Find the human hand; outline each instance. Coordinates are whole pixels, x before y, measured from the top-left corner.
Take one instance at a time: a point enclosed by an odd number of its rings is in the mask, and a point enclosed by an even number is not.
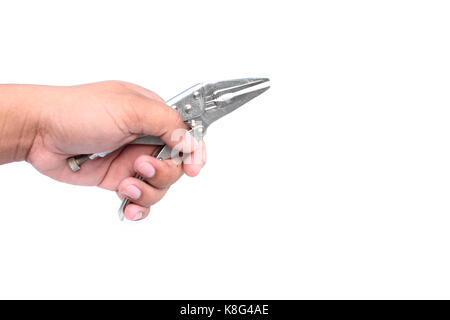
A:
[[[117,81],[107,81],[98,83],[66,87],[25,85],[8,85],[3,89],[9,91],[10,101],[17,101],[10,95],[20,95],[20,102],[15,103],[20,109],[23,104],[23,112],[28,115],[25,121],[33,124],[33,131],[31,144],[25,154],[25,160],[32,164],[40,172],[54,179],[72,184],[96,186],[117,192],[121,198],[126,197],[133,202],[125,208],[125,216],[131,220],[140,220],[148,215],[150,206],[161,199],[173,183],[179,179],[184,172],[191,177],[197,175],[205,162],[205,150],[203,141],[196,142],[190,134],[183,135],[182,139],[173,139],[176,130],[187,129],[178,112],[167,106],[160,97],[145,88],[129,83]],[[115,151],[105,157],[85,162],[81,170],[74,172],[68,167],[66,159],[74,155],[95,153],[116,149],[138,138],[140,134],[158,136],[171,147],[182,146],[182,151],[190,154],[190,161],[178,165],[170,159],[162,161],[151,156],[161,146],[137,145],[130,145]],[[134,178],[136,172],[143,177],[147,183]]]

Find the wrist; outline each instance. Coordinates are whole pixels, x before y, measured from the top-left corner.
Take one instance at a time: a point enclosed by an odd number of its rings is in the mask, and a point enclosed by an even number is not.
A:
[[[9,85],[0,85],[0,164],[25,160],[33,144],[33,142],[39,131],[40,107],[35,104],[36,98],[37,86],[8,84]]]

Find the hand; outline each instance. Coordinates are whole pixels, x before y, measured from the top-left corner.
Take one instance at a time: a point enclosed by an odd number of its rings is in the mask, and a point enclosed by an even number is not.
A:
[[[189,133],[177,140],[172,139],[176,130],[187,129],[178,112],[167,106],[159,96],[144,88],[130,83],[115,81],[107,81],[98,83],[66,87],[23,85],[25,86],[8,85],[0,91],[0,97],[4,91],[9,98],[4,105],[11,110],[11,104],[18,105],[26,115],[24,123],[32,123],[33,129],[25,129],[26,132],[31,131],[32,141],[28,148],[26,143],[17,143],[26,147],[25,159],[43,174],[60,181],[81,185],[94,185],[117,192],[119,196],[129,198],[133,203],[126,207],[125,216],[131,220],[140,220],[148,215],[150,206],[161,199],[173,183],[179,179],[184,172],[191,177],[197,175],[204,164],[205,158],[204,141],[196,142]],[[141,134],[158,136],[167,144],[172,147],[181,145],[183,152],[191,153],[189,163],[177,164],[170,159],[162,161],[151,156],[160,146],[130,145],[115,151],[104,158],[86,161],[78,172],[72,172],[65,159],[74,155],[95,153],[116,149],[136,139]],[[137,173],[145,178],[146,183],[133,177]],[[14,94],[21,98],[14,99]],[[25,128],[31,125],[25,124]]]

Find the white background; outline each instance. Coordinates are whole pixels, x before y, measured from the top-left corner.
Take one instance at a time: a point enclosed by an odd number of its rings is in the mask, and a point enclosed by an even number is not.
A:
[[[126,1],[1,1],[0,6],[0,82],[68,85],[111,79],[126,80],[147,87],[168,98],[195,83],[206,80],[266,76],[272,79],[272,89],[211,127],[206,138],[209,161],[198,178],[182,178],[159,204],[153,207],[149,218],[139,223],[119,222],[116,211],[120,202],[113,193],[101,189],[64,185],[39,174],[27,162],[0,166],[0,298],[450,298],[450,199],[450,91],[450,8],[447,1]]]

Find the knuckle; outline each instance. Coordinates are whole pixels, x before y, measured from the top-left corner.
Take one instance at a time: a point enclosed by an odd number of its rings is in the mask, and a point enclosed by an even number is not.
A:
[[[127,89],[127,84],[125,81],[115,80],[106,80],[108,81],[103,81],[102,84],[104,87],[111,91],[124,91],[124,89]]]

